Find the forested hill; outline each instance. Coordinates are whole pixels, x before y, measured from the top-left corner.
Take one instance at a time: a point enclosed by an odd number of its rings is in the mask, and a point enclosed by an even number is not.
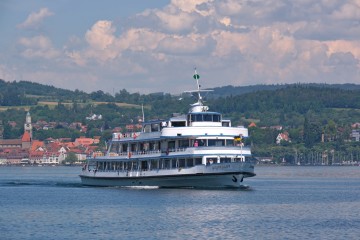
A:
[[[253,111],[257,111],[261,112],[281,109],[288,113],[293,111],[304,114],[309,110],[319,110],[325,108],[347,108],[360,109],[360,90],[347,90],[336,88],[330,88],[305,85],[289,85],[287,87],[271,91],[265,90],[241,95],[229,96],[212,100],[211,103],[215,106],[222,109],[224,113],[235,111],[240,112]]]
[[[231,85],[213,88],[210,89],[214,91],[208,94],[209,98],[225,97],[230,96],[242,95],[242,94],[266,90],[271,91],[286,88],[293,86],[299,85],[302,86],[322,88],[332,88],[346,90],[360,90],[360,85],[354,84],[322,84],[309,83],[305,84],[285,84],[267,85],[261,84],[257,85],[243,86],[233,86]]]
[[[360,121],[360,90],[346,90],[338,88],[322,86],[324,87],[309,85],[303,85],[289,85],[283,88],[271,91],[266,90],[243,94],[243,95],[230,96],[214,99],[210,99],[208,102],[212,109],[220,109],[226,115],[233,116],[233,119],[241,120],[236,117],[236,114],[244,116],[245,119],[254,119],[258,120],[260,125],[266,126],[279,125],[295,127],[299,127],[303,124],[305,116],[310,116],[313,123],[315,121],[321,124],[326,123],[330,120],[340,124],[344,125]]]
[[[33,82],[25,81],[19,81],[7,82],[0,79],[0,105],[5,106],[11,106],[32,105],[36,104],[37,100],[41,99],[44,100],[74,99],[80,99],[84,97],[87,98],[87,93],[80,91],[74,91],[53,87],[55,86],[46,85]]]
[[[44,100],[55,101],[82,101],[84,102],[88,100],[94,101],[117,102],[122,102],[136,104],[142,103],[146,104],[155,101],[161,100],[163,95],[170,95],[168,94],[152,94],[144,95],[137,93],[130,93],[123,89],[121,90],[113,96],[100,90],[90,93],[86,93],[80,90],[73,91],[65,89],[57,88],[53,86],[26,81],[20,81],[6,82],[0,79],[0,106],[11,106],[36,105],[38,101]],[[287,95],[283,93],[283,89],[293,89],[293,91],[305,90],[316,91],[322,91],[325,89],[335,89],[332,93],[336,94],[342,92],[338,90],[360,90],[360,85],[352,84],[286,84],[282,85],[255,85],[238,87],[240,86],[227,86],[212,88],[213,92],[208,93],[206,96],[207,99],[214,99],[219,98],[234,97],[245,94],[252,93],[259,93],[264,96],[263,90],[273,92],[272,97],[278,90],[282,97]],[[256,105],[257,100],[252,99],[253,104],[248,106]],[[335,99],[329,99],[330,102],[338,101]],[[291,92],[293,94],[299,95],[300,94]]]

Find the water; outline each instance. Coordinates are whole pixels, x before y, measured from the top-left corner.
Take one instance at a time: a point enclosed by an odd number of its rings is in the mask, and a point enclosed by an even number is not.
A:
[[[82,167],[0,167],[0,239],[359,239],[360,233],[360,167],[266,167],[256,166],[257,177],[245,179],[245,183],[251,186],[250,190],[205,190],[183,189],[142,189],[82,187],[78,175]]]

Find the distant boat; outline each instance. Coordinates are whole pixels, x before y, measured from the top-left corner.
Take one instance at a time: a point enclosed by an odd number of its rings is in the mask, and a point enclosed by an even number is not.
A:
[[[223,119],[220,113],[208,111],[209,107],[204,105],[201,93],[207,90],[200,90],[199,76],[195,71],[194,77],[197,82],[197,90],[188,92],[197,94],[197,102],[191,105],[188,113],[183,115],[175,115],[165,120],[143,121],[141,132],[121,133],[114,133],[107,152],[106,156],[89,158],[80,175],[81,180],[83,185],[98,186],[130,186],[183,187],[216,188],[230,187],[235,188],[248,188],[243,183],[244,178],[255,176],[254,169],[255,163],[252,159],[250,147],[243,146],[243,138],[248,137],[248,129],[243,127],[232,127],[230,120]]]

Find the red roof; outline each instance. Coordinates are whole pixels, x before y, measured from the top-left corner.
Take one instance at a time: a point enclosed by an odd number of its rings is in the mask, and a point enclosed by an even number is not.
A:
[[[21,141],[22,139],[22,142],[31,142],[31,138],[29,132],[25,131],[23,136],[22,137]]]

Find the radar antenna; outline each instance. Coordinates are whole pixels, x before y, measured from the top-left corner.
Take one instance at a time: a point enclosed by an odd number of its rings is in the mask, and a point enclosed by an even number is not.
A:
[[[189,105],[191,106],[189,110],[189,112],[205,112],[209,109],[208,106],[204,106],[204,103],[202,97],[200,93],[203,92],[209,92],[213,90],[201,90],[201,86],[199,83],[200,76],[197,72],[196,67],[194,69],[195,72],[193,76],[197,83],[197,90],[185,91],[187,93],[197,93],[197,95],[198,99],[196,103]]]

